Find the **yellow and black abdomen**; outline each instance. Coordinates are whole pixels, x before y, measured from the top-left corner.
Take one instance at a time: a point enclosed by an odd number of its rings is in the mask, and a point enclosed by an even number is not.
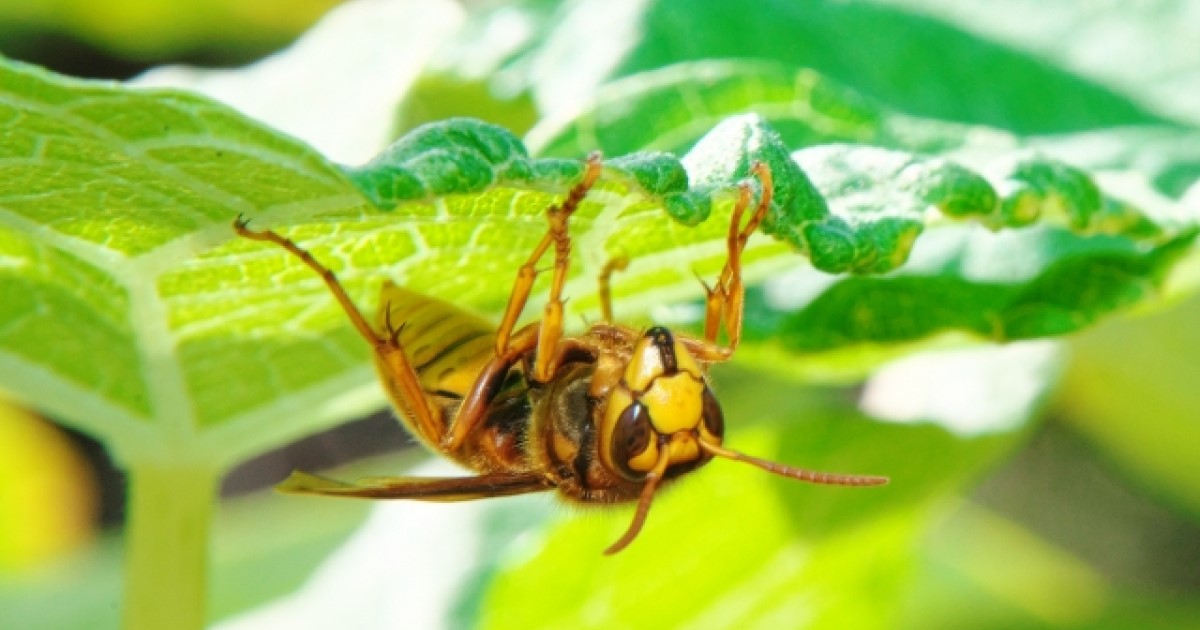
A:
[[[389,335],[389,329],[399,329],[397,339],[416,373],[425,397],[439,409],[441,425],[436,430],[444,433],[484,365],[494,357],[494,331],[486,321],[445,302],[396,285],[389,281],[382,288],[375,326],[381,335]],[[376,365],[383,385],[406,426],[429,447],[439,452],[440,436],[427,434],[405,410],[404,397],[386,367],[376,355]]]
[[[376,326],[385,335],[389,325],[400,329],[398,340],[419,378],[422,387],[430,394],[464,397],[482,368],[494,355],[494,328],[486,321],[443,301],[398,286],[388,281],[382,288]]]
[[[415,372],[424,396],[437,410],[440,420],[427,430],[407,413],[400,387],[377,356],[376,363],[383,383],[405,425],[429,447],[479,472],[525,472],[530,464],[525,448],[532,411],[529,389],[520,363],[496,370],[495,332],[487,321],[443,301],[388,283],[383,286],[376,327],[385,336],[389,329],[399,329],[397,340]],[[451,452],[440,443],[464,401],[482,376],[492,374],[482,415],[466,442]]]

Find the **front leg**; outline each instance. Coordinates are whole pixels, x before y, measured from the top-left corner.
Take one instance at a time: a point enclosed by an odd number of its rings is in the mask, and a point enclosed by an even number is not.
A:
[[[773,185],[770,169],[765,163],[755,161],[750,170],[759,180],[761,187],[761,196],[755,211],[745,226],[741,226],[742,216],[751,203],[751,192],[748,184],[744,183],[739,187],[739,194],[733,211],[727,239],[727,261],[714,287],[706,289],[707,295],[704,337],[708,344],[715,346],[720,325],[723,321],[729,343],[724,350],[727,356],[732,354],[740,342],[744,309],[744,286],[742,280],[741,256],[749,238],[759,226],[771,204]]]
[[[514,328],[527,301],[537,274],[536,264],[553,243],[555,250],[554,275],[538,339],[538,357],[535,364],[533,377],[537,380],[548,380],[552,375],[553,357],[557,343],[562,334],[563,304],[561,294],[569,270],[570,254],[569,219],[596,181],[601,171],[601,160],[599,154],[592,154],[587,161],[581,181],[572,188],[561,205],[550,207],[547,213],[550,228],[527,260],[520,268],[496,336],[496,355],[501,356],[506,354]]]

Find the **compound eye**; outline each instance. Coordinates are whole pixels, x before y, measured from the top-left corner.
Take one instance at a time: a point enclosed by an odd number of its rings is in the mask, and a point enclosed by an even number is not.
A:
[[[622,412],[614,429],[611,445],[611,458],[621,474],[632,480],[639,480],[646,476],[644,472],[635,472],[630,465],[631,461],[646,451],[650,443],[652,432],[649,411],[641,402],[635,401]]]
[[[719,404],[710,388],[705,386],[702,396],[702,415],[704,426],[708,433],[719,439],[723,437],[724,426],[723,413]]]

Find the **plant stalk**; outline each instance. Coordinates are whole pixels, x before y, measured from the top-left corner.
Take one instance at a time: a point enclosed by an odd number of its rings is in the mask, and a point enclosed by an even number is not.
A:
[[[129,506],[126,533],[126,588],[124,602],[124,627],[130,630],[200,630],[205,624],[210,525],[220,473],[212,467],[156,461],[152,463],[133,463],[129,470]]]

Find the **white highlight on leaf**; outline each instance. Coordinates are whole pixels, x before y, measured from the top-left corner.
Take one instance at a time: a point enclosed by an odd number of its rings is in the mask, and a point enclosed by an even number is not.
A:
[[[562,15],[562,19],[531,62],[530,81],[535,91],[534,97],[540,112],[549,113],[561,109],[577,109],[581,104],[590,101],[598,87],[603,84],[641,38],[639,22],[646,12],[647,0],[625,0],[617,3],[607,0],[587,0],[576,3]],[[603,38],[594,37],[595,33],[605,33]]]
[[[1200,216],[1200,181],[1197,181],[1188,188],[1182,196],[1180,204],[1183,207],[1194,216]]]
[[[236,70],[209,70],[180,66],[158,67],[135,80],[142,86],[180,87],[204,93],[309,143],[334,161],[355,164],[368,160],[388,145],[396,108],[435,51],[463,21],[463,9],[449,0],[354,0],[335,9],[291,47],[252,65]]]
[[[766,303],[775,311],[794,311],[805,307],[836,283],[843,279],[841,275],[825,273],[810,267],[802,267],[784,272],[764,282],[763,286]]]
[[[1091,175],[1105,195],[1130,204],[1141,211],[1156,223],[1173,227],[1179,226],[1179,224],[1200,222],[1200,207],[1189,207],[1187,203],[1178,203],[1161,193],[1143,172],[1125,170],[1095,172]]]
[[[537,35],[535,25],[529,15],[518,7],[498,8],[476,32],[460,33],[459,39],[430,62],[428,70],[435,73],[452,72],[464,79],[485,80],[494,75],[502,79],[504,75],[500,65],[526,45]]]
[[[0,269],[6,269],[19,270],[24,269],[30,266],[29,261],[23,258],[9,256],[5,256],[0,252]]]
[[[929,351],[902,358],[883,367],[867,382],[860,401],[860,409],[878,419],[904,424],[933,422],[960,436],[968,437],[1008,431],[1020,426],[1039,406],[1058,379],[1064,364],[1065,354],[1061,342],[1039,340],[949,350]]]
[[[651,319],[658,324],[673,326],[679,326],[697,324],[703,321],[705,314],[705,308],[703,304],[696,302],[687,302],[675,304],[665,304],[653,307],[650,312]]]

